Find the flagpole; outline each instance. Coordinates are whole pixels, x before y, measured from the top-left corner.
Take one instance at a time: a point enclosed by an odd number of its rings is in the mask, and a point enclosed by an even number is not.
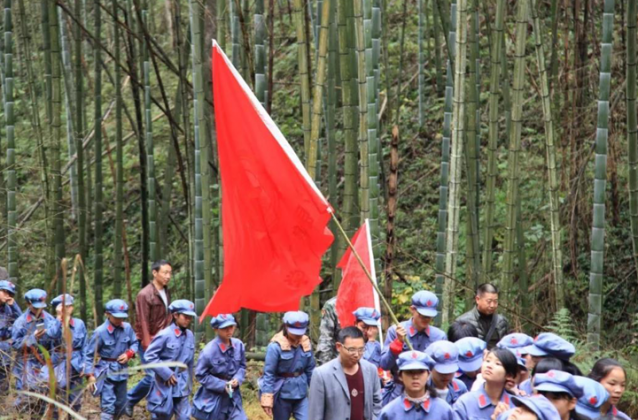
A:
[[[385,306],[394,324],[399,325],[399,322],[395,314],[376,283],[373,279],[371,274],[362,260],[344,229],[338,220],[331,207],[329,210],[333,220],[344,238],[345,238],[346,242],[372,285],[376,291],[379,297]],[[410,350],[414,350],[414,349],[406,334],[404,341]]]

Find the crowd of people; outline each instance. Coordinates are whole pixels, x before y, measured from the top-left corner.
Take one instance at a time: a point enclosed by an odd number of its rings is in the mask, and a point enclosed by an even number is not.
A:
[[[630,419],[616,407],[625,392],[626,373],[622,365],[610,358],[598,360],[586,377],[570,359],[576,351],[573,345],[556,334],[545,332],[533,338],[521,332],[511,332],[506,318],[498,313],[498,289],[488,283],[477,288],[475,308],[458,318],[446,332],[430,324],[439,312],[436,294],[422,290],[411,296],[411,318],[389,328],[382,346],[378,339],[380,312],[374,308],[359,307],[354,313],[355,325],[339,326],[334,298],[325,303],[316,353],[307,334],[309,316],[302,311],[286,312],[280,331],[272,337],[266,351],[263,373],[258,382],[260,403],[265,413],[277,420],[425,420],[527,420]],[[71,391],[59,399],[79,412],[85,387],[100,398],[101,419],[108,420],[132,415],[133,407],[144,398],[153,419],[246,420],[240,388],[246,376],[245,346],[234,334],[237,324],[232,314],[220,314],[210,321],[216,335],[197,356],[194,336],[189,328],[196,315],[193,303],[185,299],[171,301],[168,286],[172,273],[171,264],[160,260],[152,265],[153,281],[137,295],[135,328],[127,323],[128,303],[117,298],[104,305],[106,321],[89,336],[83,321],[73,317],[73,296],[64,293],[49,302],[56,316],[46,313],[47,293],[40,289],[29,290],[24,297],[28,307],[23,313],[15,301],[15,286],[7,280],[0,280],[0,395],[8,394],[11,376],[15,376],[15,389],[47,394],[50,381],[49,357],[54,371],[56,388]],[[48,405],[42,400],[20,394],[14,405],[21,411],[40,418]],[[145,377],[128,392],[129,362],[137,356],[148,366]],[[195,382],[200,384],[191,401]]]

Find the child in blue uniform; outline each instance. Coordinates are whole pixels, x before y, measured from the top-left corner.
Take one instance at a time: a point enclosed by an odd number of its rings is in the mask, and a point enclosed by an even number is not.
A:
[[[609,358],[603,358],[596,362],[588,376],[590,378],[597,381],[604,386],[610,395],[609,400],[602,407],[603,411],[606,415],[610,414],[624,420],[630,420],[629,416],[617,409],[616,406],[621,399],[625,391],[626,383],[626,373],[624,367],[616,360]]]
[[[469,391],[463,382],[455,378],[455,374],[459,371],[458,356],[458,349],[454,344],[448,341],[442,340],[434,343],[429,346],[425,352],[434,362],[429,382],[436,390],[438,397],[446,401],[449,405],[453,405],[459,398],[462,395]]]
[[[217,337],[207,344],[199,356],[195,371],[196,378],[201,385],[194,397],[192,416],[199,420],[247,420],[242,404],[242,397],[240,391],[240,387],[245,378],[246,368],[245,348],[243,342],[233,336],[237,324],[234,317],[229,314],[221,314],[211,320],[211,327],[216,330]]]
[[[15,363],[13,372],[16,379],[16,390],[33,391],[46,394],[48,390],[49,372],[44,356],[41,351],[40,346],[51,353],[60,342],[61,330],[60,322],[44,310],[46,306],[46,291],[39,289],[32,289],[25,294],[25,300],[28,305],[28,310],[15,320],[12,329],[12,345],[16,353]],[[15,404],[21,411],[36,414],[43,414],[46,406],[41,399],[28,399],[26,404],[22,403],[22,398],[16,398]]]
[[[12,360],[11,355],[11,330],[15,320],[23,313],[14,298],[16,292],[15,285],[11,282],[7,280],[1,280],[0,283],[0,397],[4,397],[7,393],[9,389],[9,375],[11,368],[11,364]]]
[[[409,350],[404,338],[408,338],[414,350],[423,352],[431,343],[441,340],[448,340],[445,332],[429,324],[437,314],[438,299],[434,293],[427,291],[419,291],[412,296],[412,304],[410,308],[412,314],[412,318],[388,329],[381,356],[380,367],[393,373],[394,378],[385,385],[382,397],[384,405],[400,395],[402,391],[397,375],[396,360],[401,353]]]
[[[195,350],[193,333],[188,329],[193,319],[196,315],[193,302],[186,300],[176,300],[169,305],[169,310],[173,317],[173,322],[156,335],[145,352],[145,360],[147,364],[159,364],[163,362],[175,362],[182,363],[186,367],[172,367],[160,366],[151,369],[154,375],[147,398],[147,410],[151,412],[153,420],[171,420],[174,415],[176,420],[190,420],[190,406],[189,399],[193,386],[193,371]]]
[[[552,333],[542,333],[534,338],[533,344],[520,349],[521,353],[528,354],[531,358],[528,362],[528,371],[530,366],[534,369],[532,373],[536,373],[536,365],[544,358],[551,357],[559,359],[563,365],[559,370],[565,370],[565,365],[575,353],[575,346],[556,334]],[[529,395],[533,395],[532,382],[532,377],[520,383],[519,389]],[[574,372],[569,372],[573,374]]]
[[[597,419],[605,417],[603,410],[603,408],[608,402],[610,395],[603,385],[596,381],[590,378],[579,376],[575,376],[574,378],[583,391],[583,395],[578,400],[575,408],[577,413],[589,419]]]
[[[356,320],[355,325],[362,330],[366,339],[365,350],[363,357],[363,359],[373,364],[378,368],[379,368],[381,356],[381,346],[377,339],[380,314],[375,308],[359,307],[353,314]]]
[[[457,416],[458,420],[491,420],[492,415],[496,409],[504,411],[507,407],[512,408],[512,404],[511,399],[505,388],[507,380],[516,376],[518,368],[516,358],[509,350],[505,349],[493,348],[486,356],[481,368],[481,373],[485,382],[479,390],[467,393],[461,396],[454,405],[453,408]]]
[[[56,388],[59,390],[58,395],[66,396],[67,381],[68,379],[70,393],[68,401],[64,398],[65,403],[70,406],[77,412],[81,411],[83,383],[82,376],[85,370],[85,360],[86,346],[88,339],[88,334],[84,322],[80,319],[72,317],[74,306],[74,299],[71,295],[67,294],[58,296],[52,300],[51,305],[56,314],[56,318],[62,323],[62,330],[61,345],[56,348],[56,352],[53,356],[53,362],[56,379]],[[67,372],[67,365],[66,361],[67,353],[67,340],[69,340],[71,356],[70,365],[70,371]],[[67,338],[67,326],[70,333]]]
[[[534,343],[533,338],[523,333],[512,333],[505,336],[495,345],[500,348],[506,348],[513,349],[520,353],[525,360],[525,370],[521,372],[520,379],[520,383],[528,379],[534,366],[531,355],[528,354],[526,348]]]
[[[404,384],[403,393],[384,407],[378,420],[454,420],[454,415],[450,406],[443,399],[436,397],[436,391],[428,384],[430,369],[434,362],[427,354],[416,351],[409,351],[401,354],[397,361],[400,381]]]
[[[481,365],[482,365],[484,352],[487,347],[485,341],[475,337],[467,337],[459,340],[454,343],[458,351],[458,359],[459,371],[456,376],[457,379],[464,383],[467,389],[470,390],[480,371]]]
[[[296,420],[306,420],[308,416],[308,388],[315,365],[315,360],[313,355],[309,338],[305,335],[309,321],[308,315],[300,311],[295,312],[287,312],[283,319],[284,325],[281,331],[274,336],[267,348],[263,376],[260,381],[261,405],[266,413],[273,416],[274,420],[288,420],[292,414]]]
[[[573,375],[562,371],[552,370],[544,374],[537,374],[534,379],[534,387],[537,393],[546,397],[556,408],[560,416],[561,420],[580,420],[583,418],[575,412],[575,408],[577,401],[583,394],[583,389],[578,383]]]
[[[129,361],[138,353],[139,344],[133,329],[129,323],[122,321],[128,317],[128,304],[120,299],[115,299],[106,303],[105,310],[106,321],[95,330],[86,349],[86,374],[93,389],[93,394],[100,397],[101,413],[101,420],[111,420],[119,418],[123,414],[127,399],[127,384],[129,375],[126,369]],[[97,363],[93,366],[93,360],[99,356]]]
[[[531,397],[512,397],[512,401],[516,408],[507,411],[498,416],[498,420],[561,420],[559,413],[549,400],[539,394]]]

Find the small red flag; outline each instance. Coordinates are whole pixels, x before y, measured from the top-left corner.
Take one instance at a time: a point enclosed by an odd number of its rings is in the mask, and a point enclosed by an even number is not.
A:
[[[242,308],[265,312],[278,312],[298,309],[301,297],[309,295],[321,281],[319,274],[322,256],[333,241],[333,236],[327,226],[332,209],[312,180],[289,144],[217,43],[213,41],[212,58],[213,90],[222,190],[222,228],[224,240],[224,280],[201,315],[200,321],[207,315],[215,316],[221,313],[232,313]]]
[[[348,248],[337,266],[343,273],[341,282],[337,293],[336,310],[341,327],[354,325],[355,319],[353,312],[360,307],[370,307],[380,310],[379,297],[367,276],[350,248]],[[368,219],[364,223],[355,234],[351,241],[355,249],[376,284],[376,275]],[[381,338],[381,328],[380,331],[380,342],[383,342]]]

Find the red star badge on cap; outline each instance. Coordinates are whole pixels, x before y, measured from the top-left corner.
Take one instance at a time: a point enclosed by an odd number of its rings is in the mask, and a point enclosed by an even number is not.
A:
[[[466,357],[473,357],[473,353],[471,351],[467,351],[466,353]]]
[[[444,353],[444,358],[446,359],[450,359],[450,357],[451,357],[449,353]]]
[[[590,404],[595,405],[598,401],[597,397],[596,396],[592,396],[591,398],[590,396],[589,402]]]
[[[514,337],[512,337],[510,341],[511,344],[513,345],[517,345],[518,343],[517,339]]]
[[[430,307],[432,306],[432,301],[430,300],[429,299],[426,303],[427,306]]]
[[[418,354],[416,352],[412,352],[412,357],[413,359],[417,359],[418,358]]]
[[[120,310],[124,310],[125,308],[124,304],[123,306],[122,304],[120,307]]]
[[[548,377],[553,378],[555,377],[555,373],[552,371],[548,372],[547,375]]]
[[[295,322],[294,326],[299,328],[300,326],[301,328],[301,322],[297,321],[298,322]]]

